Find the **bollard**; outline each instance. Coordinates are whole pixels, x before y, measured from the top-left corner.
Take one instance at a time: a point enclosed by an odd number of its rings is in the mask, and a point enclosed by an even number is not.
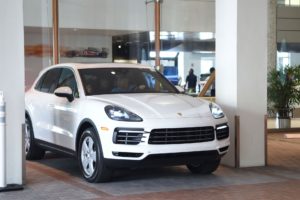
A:
[[[0,91],[0,188],[5,188],[7,187],[6,180],[6,141],[5,143],[6,137],[6,132],[5,134],[6,128],[6,122],[5,109],[5,105],[4,96],[2,91]]]
[[[19,184],[7,184],[6,179],[6,107],[4,97],[4,95],[2,91],[0,91],[0,192],[6,192],[11,191],[22,190],[23,188],[23,186]]]

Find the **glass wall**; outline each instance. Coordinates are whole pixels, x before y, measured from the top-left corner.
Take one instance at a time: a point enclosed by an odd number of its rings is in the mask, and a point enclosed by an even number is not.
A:
[[[300,0],[277,0],[279,6],[289,6],[296,7],[300,7]]]
[[[141,63],[155,67],[155,52],[154,13],[154,1],[134,0],[59,0],[59,62],[104,63],[110,62],[129,63]],[[175,85],[185,85],[186,78],[190,69],[193,69],[198,81],[197,85],[204,84],[210,68],[215,66],[215,1],[167,0],[163,0],[161,4],[161,30],[160,34],[161,46],[160,57],[164,75]],[[26,59],[26,84],[30,85],[41,69],[53,63],[52,43],[53,39],[52,30],[52,0],[25,0],[24,4]],[[195,89],[200,92],[200,86]]]
[[[156,53],[154,44],[155,40],[154,25],[154,1],[128,0],[91,0],[87,1],[73,0],[59,0],[60,44],[60,62],[115,62],[138,63],[154,66]],[[174,84],[184,85],[186,77],[190,68],[193,68],[199,82],[201,74],[204,79],[209,75],[209,69],[214,66],[215,49],[214,26],[214,2],[171,0],[164,0],[161,4],[161,31],[160,35],[161,45],[161,50],[160,57],[164,75]]]
[[[215,66],[215,1],[192,1],[170,0],[164,0],[162,4],[162,22],[161,22],[163,34],[161,35],[162,43],[162,51],[165,52],[173,53],[175,62],[175,65],[167,65],[170,63],[163,63],[171,58],[162,58],[162,63],[165,67],[164,71],[167,76],[176,75],[179,81],[179,85],[184,86],[186,83],[186,79],[189,73],[190,69],[193,69],[194,73],[197,77],[197,81],[196,92],[199,92],[204,84],[206,79],[210,74],[209,69]],[[175,71],[174,68],[178,68]]]
[[[284,1],[278,1],[277,14],[277,68],[282,68],[288,65],[300,65],[300,6],[300,0],[286,0]]]
[[[26,90],[30,87],[39,73],[43,68],[48,66],[52,64],[53,57],[52,40],[52,0],[26,0],[23,5],[24,5],[24,37],[25,49],[25,84]]]
[[[152,4],[145,4],[145,1],[135,0],[91,0],[87,1],[75,0],[59,0],[60,42],[60,62],[79,62],[92,63],[96,62],[100,63],[115,62],[138,63],[149,60],[149,53],[152,44],[149,37],[149,31],[153,29],[154,10]]]
[[[280,70],[288,66],[296,66],[300,65],[300,0],[278,0],[277,3],[276,28],[277,28],[276,32],[277,48],[277,69]],[[292,128],[299,127],[299,123],[297,118],[300,118],[300,105],[292,105],[296,108],[290,114],[293,118],[291,125]],[[268,127],[270,128],[276,127],[275,125],[269,124]],[[270,112],[270,116],[275,117],[275,113]]]

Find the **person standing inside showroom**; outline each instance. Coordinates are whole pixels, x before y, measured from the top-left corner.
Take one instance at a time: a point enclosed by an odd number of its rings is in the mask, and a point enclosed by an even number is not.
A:
[[[194,70],[192,68],[189,70],[189,74],[186,78],[186,83],[184,88],[186,88],[186,84],[188,88],[188,92],[195,92],[197,82],[197,78],[194,74]]]
[[[214,98],[215,94],[215,80],[214,80],[211,85],[210,92],[212,97],[213,96]],[[211,67],[210,70],[210,76],[214,71],[215,73],[215,68],[213,67]],[[207,77],[206,81],[210,78],[210,77],[211,76]]]

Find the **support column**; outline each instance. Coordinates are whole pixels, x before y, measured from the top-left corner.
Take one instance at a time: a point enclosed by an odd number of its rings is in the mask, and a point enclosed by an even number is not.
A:
[[[269,71],[274,68],[276,68],[277,58],[277,37],[276,39],[277,33],[277,0],[268,0],[268,71]]]
[[[160,8],[161,0],[155,0],[155,50],[156,54],[155,61],[155,66],[160,66],[160,45],[161,47],[160,38],[160,21],[161,23],[160,16]]]
[[[24,116],[24,92],[25,88],[24,83],[24,38],[23,15],[23,0],[12,0],[8,1],[4,0],[0,0],[0,28],[1,26],[0,36],[0,88],[4,93],[6,104],[6,184],[12,184],[23,185],[23,175],[24,171],[23,164],[23,154],[24,150],[23,145],[22,125],[25,121]]]
[[[53,62],[54,64],[58,64],[59,62],[59,5],[58,0],[52,0],[52,8],[53,28]]]
[[[223,108],[228,117],[230,126],[231,144],[228,155],[223,159],[223,163],[233,166],[235,165],[235,155],[239,155],[239,167],[262,166],[265,164],[264,147],[265,143],[264,132],[264,116],[267,111],[267,62],[268,54],[267,50],[268,28],[268,0],[226,0],[216,0],[216,72],[217,76],[216,83],[216,96],[217,101]],[[234,148],[235,134],[235,116],[239,116],[239,142],[240,152],[236,153]]]

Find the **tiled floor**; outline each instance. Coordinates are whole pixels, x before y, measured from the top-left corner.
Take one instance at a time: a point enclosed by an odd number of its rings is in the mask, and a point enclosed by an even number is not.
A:
[[[273,134],[269,136],[268,144],[269,150],[269,167],[263,167],[236,169],[222,166],[212,175],[201,176],[191,174],[184,166],[147,169],[142,169],[127,171],[120,171],[115,174],[113,182],[108,183],[94,184],[87,183],[81,178],[77,164],[74,160],[51,155],[48,158],[38,162],[27,162],[27,183],[24,191],[5,193],[0,193],[0,200],[25,200],[29,199],[54,200],[78,200],[82,199],[91,200],[124,200],[131,199],[135,200],[176,199],[192,200],[197,199],[218,200],[222,199],[227,200],[237,199],[248,200],[284,200],[288,199],[295,200],[300,198],[300,140],[286,140],[279,134]]]
[[[271,133],[273,134],[269,134],[268,138],[269,160],[269,165],[275,167],[280,167],[293,170],[299,170],[300,172],[300,139],[285,139],[284,137],[284,133]]]

